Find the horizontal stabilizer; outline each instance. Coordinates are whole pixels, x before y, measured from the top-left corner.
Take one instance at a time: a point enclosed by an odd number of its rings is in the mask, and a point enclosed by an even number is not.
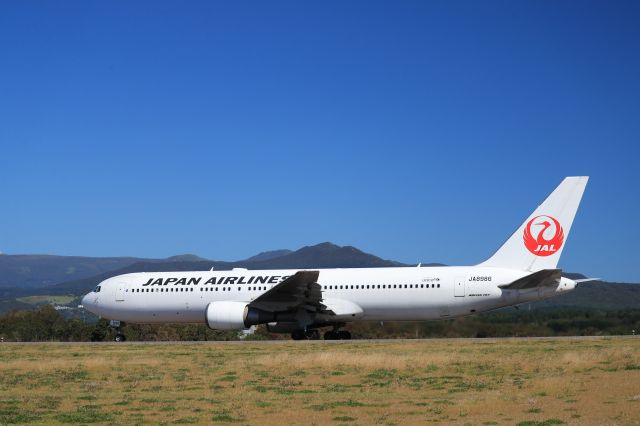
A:
[[[523,277],[508,284],[498,286],[503,289],[514,290],[528,289],[542,287],[554,287],[559,284],[561,277],[561,269],[545,269]]]
[[[601,281],[601,278],[586,278],[584,279],[580,279],[574,280],[576,283],[577,284],[585,283],[586,282]]]

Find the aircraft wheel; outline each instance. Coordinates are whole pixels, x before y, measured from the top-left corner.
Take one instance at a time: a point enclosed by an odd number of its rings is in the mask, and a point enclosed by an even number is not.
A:
[[[337,332],[333,331],[328,331],[324,333],[324,339],[327,340],[337,340],[338,338]]]
[[[351,334],[349,331],[345,330],[340,330],[336,332],[337,334],[337,338],[341,340],[350,340],[351,338]]]
[[[317,340],[320,338],[320,334],[318,330],[314,329],[315,330],[307,330],[305,333],[305,338],[308,340]]]
[[[122,334],[116,334],[115,339],[114,337],[115,342],[122,342],[126,341],[126,336]]]
[[[305,334],[304,330],[297,330],[291,333],[291,338],[294,340],[301,340],[305,338]]]

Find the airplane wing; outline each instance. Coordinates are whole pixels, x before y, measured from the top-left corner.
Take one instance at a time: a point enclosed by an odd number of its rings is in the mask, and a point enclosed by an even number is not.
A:
[[[561,269],[545,269],[531,274],[514,281],[508,284],[498,286],[503,289],[515,290],[528,289],[540,287],[553,287],[557,286],[561,278]]]
[[[321,303],[322,297],[321,285],[317,283],[319,275],[319,271],[298,271],[293,275],[273,287],[249,303],[249,306],[269,312],[274,312],[294,310],[298,308],[303,308],[308,311],[317,312],[323,310],[327,307]]]

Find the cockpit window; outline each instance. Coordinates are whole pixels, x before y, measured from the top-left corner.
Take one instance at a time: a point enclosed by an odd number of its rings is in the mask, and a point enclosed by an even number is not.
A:
[[[101,287],[99,284],[94,290],[95,293],[99,293],[101,289]]]

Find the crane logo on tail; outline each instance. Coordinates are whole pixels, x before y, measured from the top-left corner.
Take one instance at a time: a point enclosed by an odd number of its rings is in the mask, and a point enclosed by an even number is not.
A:
[[[561,248],[564,241],[564,234],[563,229],[558,220],[553,217],[544,215],[540,215],[533,218],[528,222],[525,228],[523,238],[524,244],[529,251],[535,255],[540,256],[549,256],[554,254]]]

